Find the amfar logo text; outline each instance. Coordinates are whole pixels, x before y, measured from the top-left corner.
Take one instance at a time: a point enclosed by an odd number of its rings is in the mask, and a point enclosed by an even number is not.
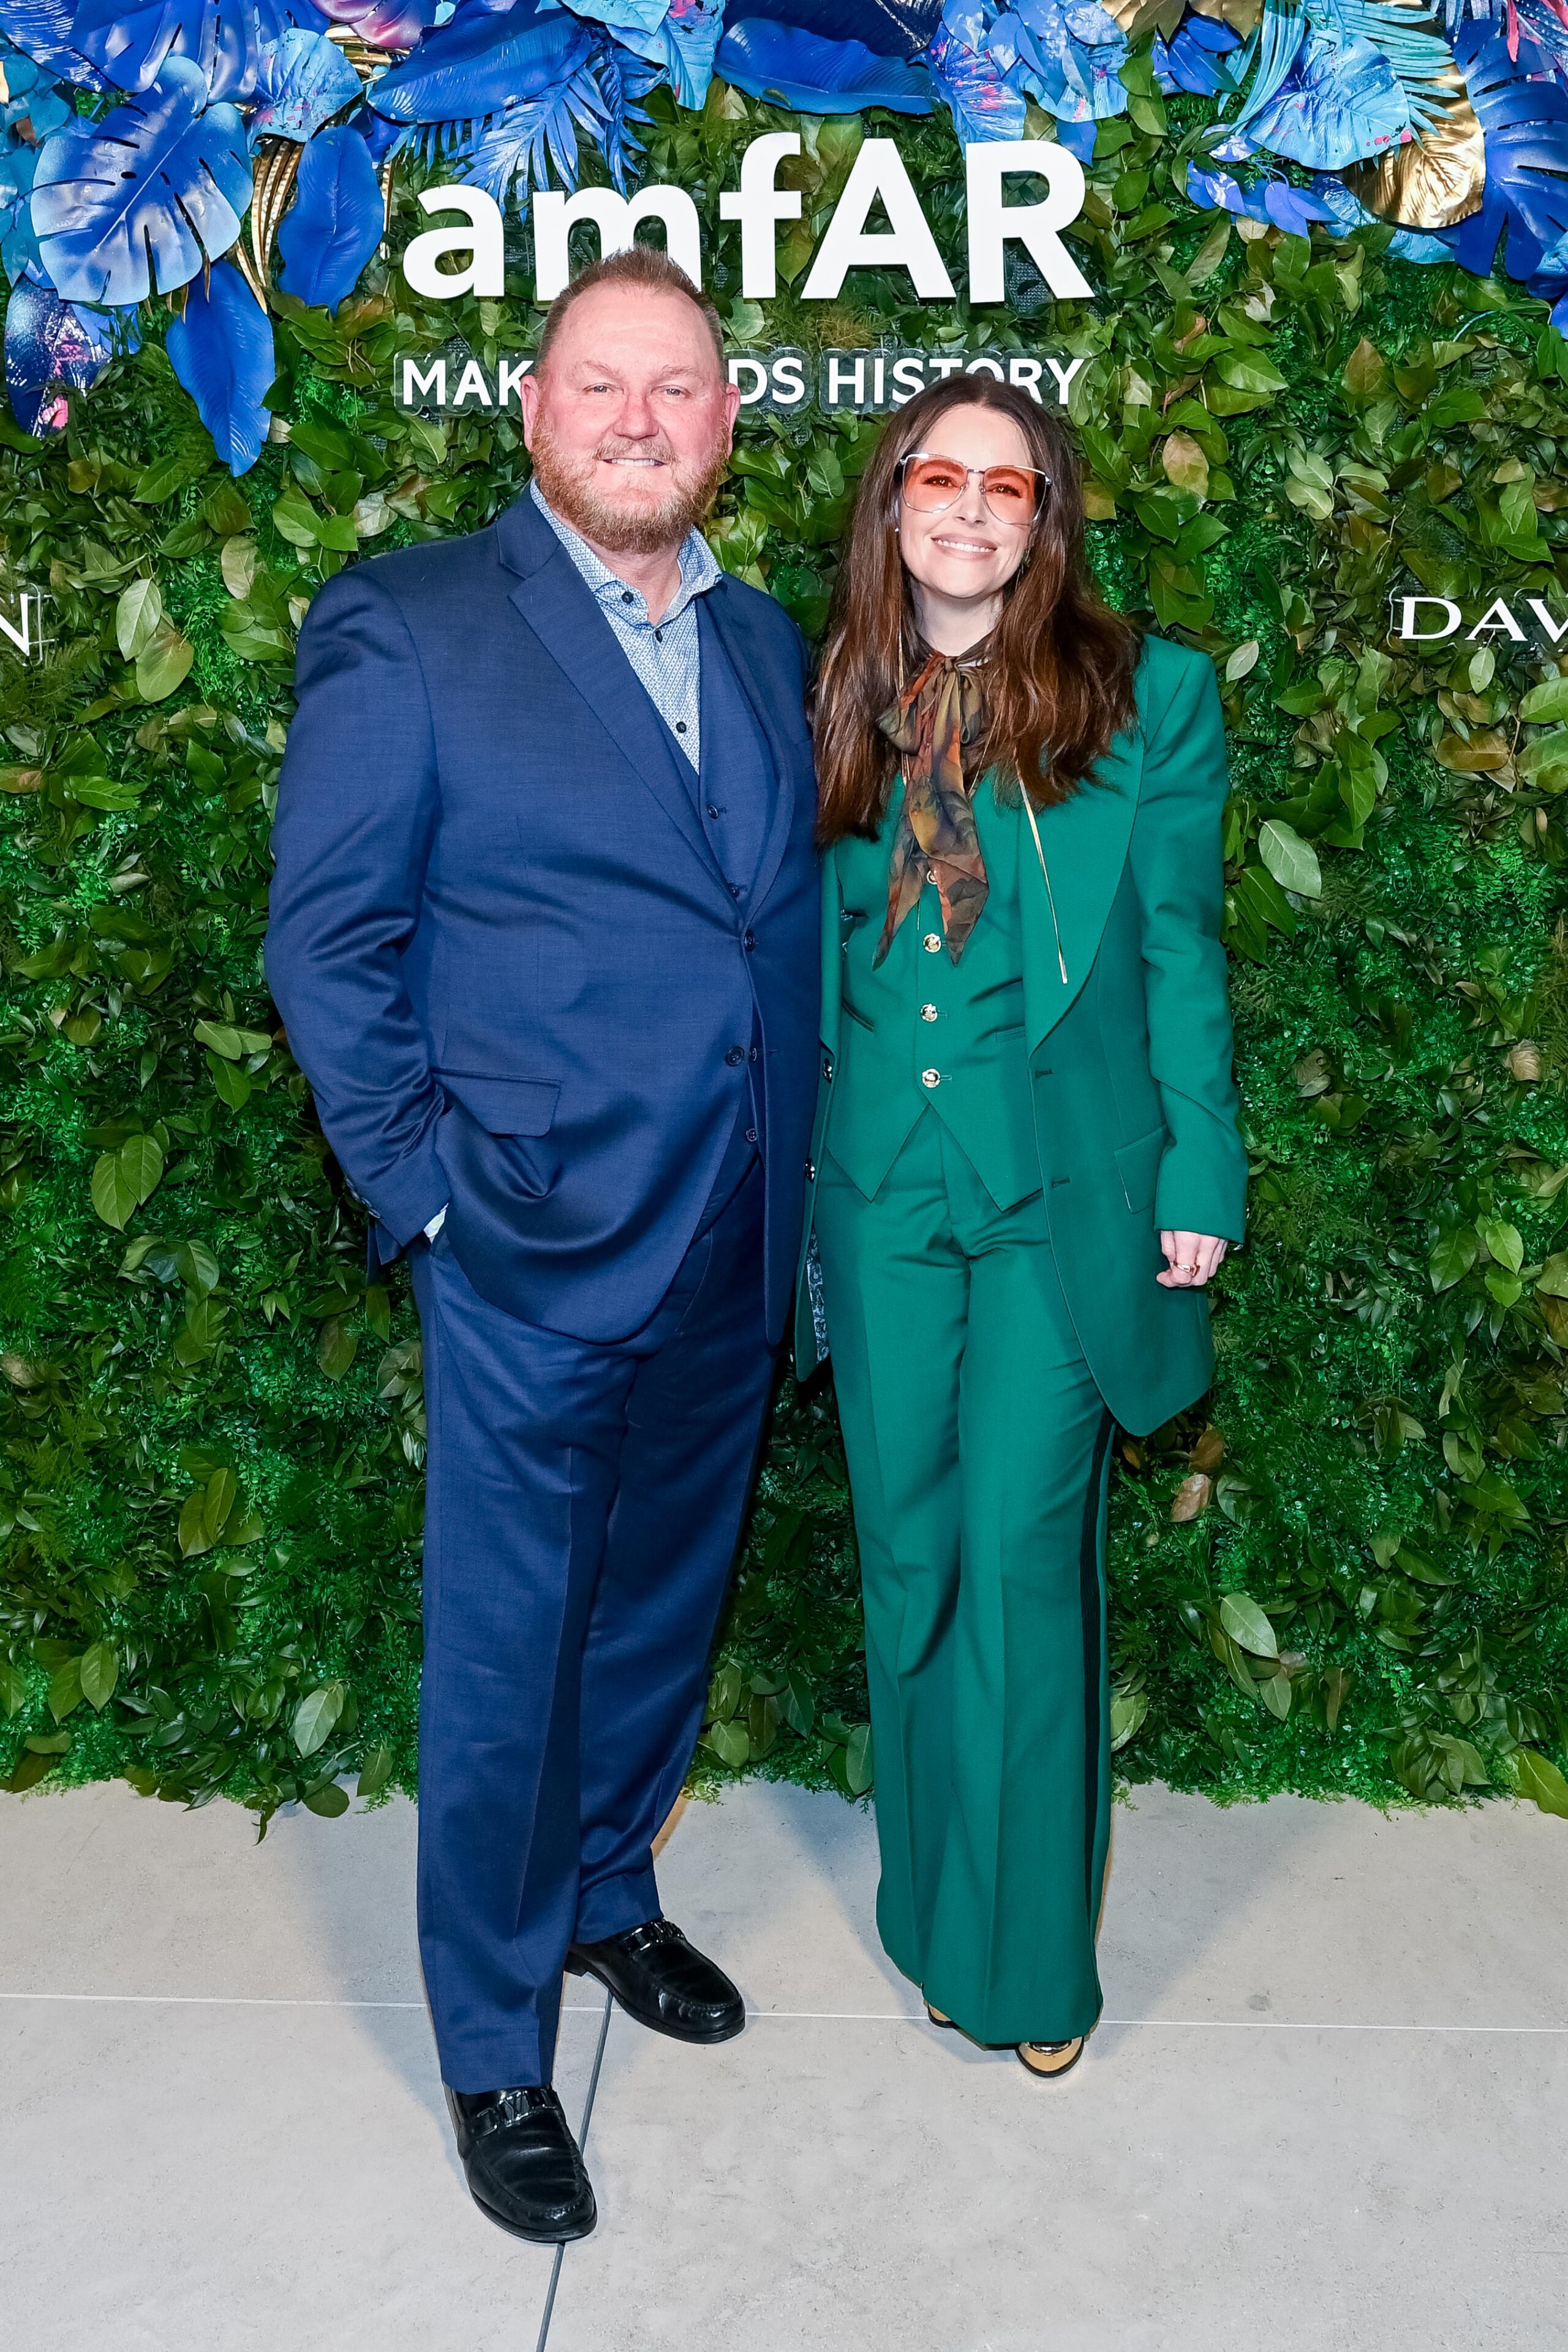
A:
[[[1463,625],[1464,614],[1458,603],[1436,595],[1412,595],[1395,599],[1400,618],[1393,635],[1397,642],[1415,644],[1437,643],[1453,636]],[[1465,634],[1467,641],[1502,635],[1516,642],[1526,642],[1530,634],[1508,602],[1498,596]],[[1524,610],[1553,646],[1568,635],[1568,616],[1555,621],[1540,597],[1521,599]],[[1442,615],[1440,624],[1417,625],[1417,615],[1421,611]]]
[[[1093,292],[1058,235],[1081,212],[1086,194],[1082,166],[1067,147],[1042,141],[989,141],[965,146],[969,299],[984,304],[1005,300],[1004,245],[1022,244],[1057,297],[1087,299]],[[835,300],[850,268],[902,268],[921,299],[952,301],[956,291],[895,142],[885,137],[863,140],[800,291],[804,300]],[[578,222],[594,225],[605,255],[629,247],[639,221],[659,221],[668,253],[699,286],[704,278],[700,220],[692,196],[681,186],[655,183],[628,198],[604,187],[536,192],[531,199],[537,301],[548,304],[569,282],[569,233]],[[476,186],[450,184],[423,190],[417,201],[428,212],[460,211],[464,225],[423,232],[409,242],[401,265],[409,286],[429,299],[505,295],[503,215],[496,199]],[[742,152],[739,188],[720,197],[721,216],[740,225],[742,297],[769,299],[777,294],[775,240],[778,226],[802,218],[803,194],[775,185],[779,165],[802,151],[799,132],[780,131],[754,138]],[[1045,180],[1048,193],[1034,204],[1007,205],[1003,189],[1006,177],[1026,173]],[[468,255],[467,264],[448,272],[437,266],[446,256]],[[890,226],[870,231],[866,225],[879,205]]]

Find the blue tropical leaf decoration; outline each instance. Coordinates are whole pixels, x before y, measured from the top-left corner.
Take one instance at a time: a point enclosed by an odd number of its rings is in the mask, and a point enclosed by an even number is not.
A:
[[[1335,171],[1380,153],[1409,137],[1413,128],[1405,88],[1387,58],[1365,40],[1311,29],[1297,56],[1289,77],[1268,100],[1249,111],[1246,122],[1247,138],[1256,146],[1314,170]]]
[[[1323,205],[1335,234],[1346,237],[1357,227],[1384,226],[1342,181],[1324,173],[1313,179],[1312,193]],[[1452,261],[1455,231],[1426,232],[1398,229],[1390,241],[1387,250],[1395,256],[1423,265]]]
[[[14,415],[26,431],[35,434],[63,429],[68,419],[68,404],[58,388],[88,392],[115,353],[111,321],[86,317],[48,287],[26,278],[13,289],[6,310],[5,328],[5,361],[6,387]]]
[[[332,117],[360,99],[360,78],[337,44],[322,32],[289,29],[277,47],[264,56],[257,88],[257,101],[247,121],[251,149],[261,136],[281,137],[301,143],[311,139]]]
[[[915,59],[923,56],[941,22],[942,0],[734,0],[737,20],[773,22],[833,41],[854,41],[879,56]]]
[[[254,92],[263,59],[290,27],[320,30],[320,11],[308,0],[79,0],[73,21],[73,37],[83,53],[119,88],[143,93],[163,78],[166,60],[187,59],[200,68],[208,96],[215,100],[248,99]]]
[[[612,29],[617,37],[642,52],[642,41],[659,35],[670,7],[670,0],[565,0],[575,15],[600,23]]]
[[[1016,55],[1009,45],[996,57],[990,47],[994,12],[987,0],[948,0],[941,22],[925,58],[936,94],[949,105],[957,136],[963,143],[1022,136],[1026,114],[1026,100],[1009,74]]]
[[[1169,46],[1156,34],[1152,45],[1152,62],[1157,78],[1167,96],[1178,90],[1201,96],[1235,95],[1239,88],[1239,76],[1226,60],[1240,45],[1239,36],[1227,25],[1205,17],[1192,16],[1184,23]]]
[[[206,259],[215,261],[236,242],[252,189],[243,125],[237,110],[226,102],[206,107],[206,83],[201,68],[189,59],[169,57],[159,81],[94,125],[76,123],[52,135],[39,154],[32,198],[32,217],[43,266],[62,297],[92,304],[123,305],[186,284]]]
[[[1121,26],[1096,0],[1016,0],[1012,13],[998,19],[989,40],[993,55],[1009,66],[1009,79],[1019,91],[1033,97],[1061,123],[1087,131],[1087,152],[1092,148],[1093,122],[1125,112],[1129,94],[1119,75],[1130,47]]]
[[[1273,178],[1259,180],[1247,188],[1228,173],[1206,171],[1189,161],[1186,172],[1187,193],[1198,205],[1223,208],[1235,214],[1276,226],[1295,236],[1307,236],[1312,222],[1331,217],[1331,207],[1316,195]]]
[[[899,58],[875,54],[857,40],[832,40],[768,19],[747,16],[728,27],[717,53],[716,69],[725,80],[750,95],[811,114],[854,113],[877,104],[907,114],[928,114],[932,101],[927,75]]]
[[[651,61],[663,66],[679,105],[695,110],[704,103],[714,68],[716,54],[723,31],[723,0],[670,0],[659,49]]]
[[[1486,176],[1482,207],[1459,226],[1455,252],[1460,267],[1480,277],[1490,273],[1503,230],[1507,228],[1506,268],[1512,278],[1529,279],[1568,233],[1568,92],[1552,75],[1550,58],[1536,44],[1521,37],[1511,57],[1508,39],[1484,24],[1468,24],[1460,27],[1454,52],[1484,135]]]
[[[315,0],[321,15],[351,28],[368,43],[387,50],[411,49],[426,31],[435,26],[446,0]]]
[[[384,202],[374,166],[364,142],[352,127],[342,126],[320,132],[305,148],[299,165],[294,203],[278,228],[276,243],[281,260],[279,282],[285,291],[308,303],[334,310],[351,290],[384,235]]]
[[[539,0],[520,0],[517,6],[502,14],[471,5],[447,24],[426,34],[414,51],[374,83],[369,102],[385,118],[409,127],[458,125],[485,119],[513,104],[546,97],[577,72],[594,52],[596,37],[580,18],[563,8],[545,9]]]
[[[74,94],[44,68],[0,37],[0,63],[4,75],[5,100],[0,106],[0,124],[17,138],[37,142],[75,116]]]
[[[73,7],[67,0],[0,0],[0,31],[39,66],[64,80],[98,93],[107,86],[100,73],[72,38]]]
[[[237,269],[226,262],[213,267],[205,282],[191,286],[183,315],[170,325],[165,346],[177,378],[193,399],[221,457],[237,476],[253,467],[267,436],[269,415],[263,403],[276,373],[271,323]]]
[[[503,205],[510,194],[521,205],[532,187],[547,184],[549,164],[568,187],[577,183],[579,130],[600,146],[616,189],[625,194],[640,145],[635,127],[651,120],[638,103],[658,79],[657,72],[616,41],[605,40],[596,55],[549,96],[511,107],[469,135],[456,152],[462,156],[457,176],[466,184],[481,187]]]
[[[30,267],[37,277],[43,276],[31,221],[31,194],[37,151],[21,142],[8,142],[0,147],[0,254],[8,281],[14,285]]]

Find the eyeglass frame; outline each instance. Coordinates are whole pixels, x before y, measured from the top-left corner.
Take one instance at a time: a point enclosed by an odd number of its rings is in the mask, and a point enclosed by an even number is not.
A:
[[[969,481],[977,475],[982,478],[982,500],[992,519],[1010,525],[1012,519],[996,513],[984,488],[984,475],[995,469],[1026,472],[1035,477],[1041,486],[1041,494],[1027,528],[1032,530],[1044,512],[1044,493],[1051,488],[1053,478],[1040,467],[1004,461],[997,467],[969,467],[963,468],[965,477],[963,488],[943,506],[911,509],[916,512],[942,513],[960,502],[967,491]],[[897,461],[897,496],[901,506],[905,494],[904,474],[909,465],[932,457],[956,467],[961,462],[933,449],[922,448],[905,452]]]

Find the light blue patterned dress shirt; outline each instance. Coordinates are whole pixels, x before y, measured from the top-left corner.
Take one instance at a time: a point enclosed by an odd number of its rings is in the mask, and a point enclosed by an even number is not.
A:
[[[719,563],[699,531],[689,531],[679,551],[680,586],[657,625],[650,621],[645,597],[608,568],[578,532],[554,513],[534,483],[530,493],[606,617],[635,673],[695,770],[700,762],[700,667],[699,621],[694,600],[711,588],[721,575]]]

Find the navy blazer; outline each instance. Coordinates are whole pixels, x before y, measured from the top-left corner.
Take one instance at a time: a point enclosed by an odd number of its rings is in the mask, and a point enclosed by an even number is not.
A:
[[[762,1037],[766,1139],[766,1315],[771,1337],[783,1333],[792,1289],[818,1058],[818,902],[813,759],[803,710],[805,651],[795,625],[770,597],[726,575],[706,603],[767,742],[776,787],[759,868],[739,903],[716,863],[673,742],[594,598],[544,518],[524,499],[481,533],[397,551],[340,572],[317,595],[300,637],[296,714],[280,782],[266,968],[333,1152],[374,1219],[380,1256],[395,1256],[448,1201],[451,1247],[477,1291],[521,1319],[595,1341],[629,1337],[661,1299],[699,1223],[746,1087],[754,1021]]]

